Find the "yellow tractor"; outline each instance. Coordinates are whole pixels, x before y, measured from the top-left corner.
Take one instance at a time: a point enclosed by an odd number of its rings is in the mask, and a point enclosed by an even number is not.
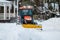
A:
[[[20,21],[18,22],[22,22],[21,23],[24,28],[41,28],[42,30],[42,25],[36,25],[38,24],[34,22],[33,15],[33,9],[32,11],[33,7],[31,6],[22,6],[20,7],[19,8],[18,15],[20,19],[19,18]]]

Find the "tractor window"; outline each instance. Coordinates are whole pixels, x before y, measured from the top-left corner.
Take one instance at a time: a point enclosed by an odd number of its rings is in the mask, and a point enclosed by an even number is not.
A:
[[[27,10],[23,10],[24,13],[27,13],[29,11]]]
[[[25,15],[32,15],[32,10],[22,10],[24,16]]]

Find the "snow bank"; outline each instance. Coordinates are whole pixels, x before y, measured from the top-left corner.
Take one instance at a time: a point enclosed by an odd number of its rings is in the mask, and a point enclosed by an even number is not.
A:
[[[18,32],[16,28],[17,28],[16,25],[16,23],[0,23],[0,40],[17,40],[18,34]]]
[[[41,22],[42,25],[44,30],[60,30],[60,18],[52,18],[46,21]]]

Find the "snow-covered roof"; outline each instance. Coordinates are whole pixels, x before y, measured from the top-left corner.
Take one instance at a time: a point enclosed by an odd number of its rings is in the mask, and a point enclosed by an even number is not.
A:
[[[0,0],[1,1],[7,1],[5,0]]]
[[[8,3],[12,1],[2,1],[0,0],[0,2],[7,2]]]
[[[9,6],[9,4],[13,3],[10,1],[2,1],[0,0],[0,6],[5,6],[3,5]]]

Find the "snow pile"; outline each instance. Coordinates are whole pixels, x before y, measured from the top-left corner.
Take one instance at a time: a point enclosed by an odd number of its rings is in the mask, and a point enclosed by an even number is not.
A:
[[[16,34],[18,34],[18,30],[16,29],[17,27],[16,28],[16,23],[0,23],[0,40],[17,40],[18,35]]]
[[[41,22],[42,25],[44,30],[60,30],[60,18],[52,18],[46,21]]]

